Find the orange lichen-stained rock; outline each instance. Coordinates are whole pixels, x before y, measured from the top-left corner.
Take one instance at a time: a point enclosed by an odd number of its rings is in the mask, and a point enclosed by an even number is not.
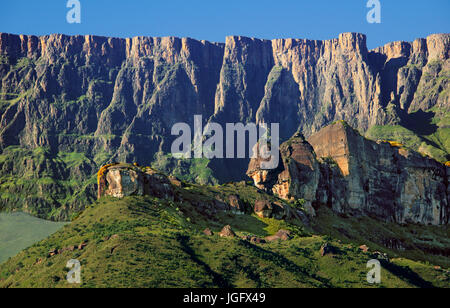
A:
[[[173,198],[173,188],[171,182],[167,176],[163,175],[148,167],[143,168],[129,164],[111,164],[102,167],[98,173],[98,197],[107,196],[112,196],[118,198],[122,198],[126,196],[136,195],[140,196],[145,195],[149,195],[161,198]]]

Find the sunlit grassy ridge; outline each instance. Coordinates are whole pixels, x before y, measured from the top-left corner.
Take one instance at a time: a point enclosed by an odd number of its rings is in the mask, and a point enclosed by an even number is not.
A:
[[[194,197],[198,200],[214,192],[228,193],[232,191],[239,194],[244,202],[251,202],[255,198],[268,197],[255,189],[242,184],[211,187],[192,185],[183,190],[183,202],[176,202],[148,197],[128,197],[121,200],[110,198],[102,198],[84,211],[76,220],[45,240],[24,251],[0,266],[0,287],[376,287],[366,282],[366,262],[373,257],[358,249],[358,242],[335,236],[319,235],[326,233],[313,231],[320,224],[320,217],[312,221],[311,228],[297,221],[288,222],[271,219],[263,219],[251,214],[239,215],[224,213],[211,217],[205,217],[192,202]],[[382,270],[382,283],[377,287],[448,287],[449,277],[445,271],[434,269],[433,265],[401,258],[385,264]],[[220,238],[217,234],[225,224],[230,224],[239,236],[253,234],[262,237],[277,232],[280,228],[292,230],[294,237],[291,241],[262,244],[253,244],[237,238]],[[69,285],[64,277],[67,273],[66,264],[69,259],[78,259],[82,265],[82,285]],[[50,258],[48,251],[78,245],[83,242],[88,244],[83,250],[66,251]],[[325,242],[333,245],[337,250],[334,255],[320,256],[320,248]],[[341,219],[326,212],[322,216],[333,225]],[[206,227],[211,228],[216,235],[209,237],[201,232]]]
[[[418,111],[410,114],[408,120],[402,125],[394,125],[374,126],[367,131],[366,136],[371,139],[378,140],[387,140],[400,143],[418,152],[442,162],[450,161],[450,109],[434,107],[426,111]]]

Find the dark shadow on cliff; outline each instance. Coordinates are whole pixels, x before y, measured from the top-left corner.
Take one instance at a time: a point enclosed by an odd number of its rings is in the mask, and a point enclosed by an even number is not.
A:
[[[439,127],[437,125],[432,123],[435,113],[431,111],[425,113],[423,110],[419,110],[419,111],[405,115],[406,116],[402,117],[401,125],[419,135],[429,135],[435,133]]]
[[[251,159],[246,158],[242,159],[237,158],[229,159],[224,158],[220,159],[215,158],[210,161],[209,167],[213,170],[215,179],[218,179],[220,184],[231,182],[248,181],[251,179],[246,176],[247,169]]]
[[[381,83],[382,87],[381,90],[382,102],[383,106],[387,106],[391,100],[390,96],[392,92],[396,92],[398,81],[398,72],[400,68],[405,66],[408,62],[408,58],[404,57],[395,58],[391,59],[381,67],[380,75],[382,81]],[[380,57],[376,60],[378,61],[382,60],[383,57]]]

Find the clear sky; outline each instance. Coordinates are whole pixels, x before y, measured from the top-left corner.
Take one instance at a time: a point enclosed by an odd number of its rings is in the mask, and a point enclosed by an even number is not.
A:
[[[224,42],[226,35],[240,35],[267,39],[286,38],[331,39],[343,32],[360,32],[368,35],[368,48],[373,48],[389,42],[401,40],[408,41],[434,33],[450,33],[450,0],[381,0],[381,24],[369,24],[365,18],[369,10],[366,6],[368,0],[231,0],[224,1],[212,0],[81,0],[81,24],[68,24],[65,18],[69,10],[66,6],[68,0],[3,0],[0,9],[0,32],[40,35],[55,33],[74,34],[88,34],[119,37],[148,36],[168,36],[189,37],[219,42]]]

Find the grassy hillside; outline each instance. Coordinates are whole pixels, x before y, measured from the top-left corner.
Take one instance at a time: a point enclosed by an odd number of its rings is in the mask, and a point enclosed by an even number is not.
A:
[[[63,227],[66,223],[57,223],[36,218],[24,213],[0,213],[0,262],[4,262],[10,257],[14,256],[22,250],[35,243],[45,238]]]
[[[202,199],[213,193],[238,193],[244,202],[250,202],[263,195],[254,188],[243,184],[210,187],[193,185],[181,190],[184,202],[176,202],[147,197],[129,197],[122,199],[102,198],[84,211],[76,220],[48,238],[23,251],[0,266],[0,287],[374,287],[366,282],[366,263],[372,256],[359,250],[357,240],[335,236],[321,235],[333,230],[314,231],[321,223],[321,219],[333,220],[330,227],[342,220],[348,223],[352,221],[337,217],[326,211],[322,213],[307,226],[297,221],[289,222],[260,218],[252,214],[239,215],[228,213],[220,213],[212,217],[207,217],[192,205],[191,198]],[[376,287],[448,287],[450,277],[447,271],[435,268],[429,263],[399,257],[383,263],[381,284]],[[290,229],[294,237],[291,241],[254,244],[240,239],[240,236],[251,234],[262,237],[273,234],[280,229]],[[66,264],[69,259],[79,259],[82,267],[82,285],[69,285],[65,278],[67,273]],[[230,224],[239,237],[235,238],[220,238],[217,234],[225,224]],[[66,251],[49,257],[49,251],[81,244],[87,243],[83,250]],[[336,248],[334,254],[320,256],[320,248],[326,242]],[[206,236],[202,232],[206,226],[212,229],[216,235]]]
[[[351,217],[343,218],[336,215],[328,208],[323,207],[319,209],[317,218],[313,220],[313,227],[314,231],[320,234],[325,234],[339,240],[360,245],[366,245],[370,247],[372,251],[376,250],[386,253],[393,258],[402,258],[416,260],[429,264],[439,265],[446,269],[450,268],[450,229],[448,226],[427,226],[410,224],[406,225],[399,225],[395,223],[390,223],[382,222],[366,217]]]
[[[367,132],[366,136],[371,139],[378,140],[390,140],[399,142],[412,149],[442,162],[450,161],[450,112],[449,108],[441,108],[435,107],[426,111],[419,111],[409,114],[407,119],[400,125],[396,125],[374,126]]]

